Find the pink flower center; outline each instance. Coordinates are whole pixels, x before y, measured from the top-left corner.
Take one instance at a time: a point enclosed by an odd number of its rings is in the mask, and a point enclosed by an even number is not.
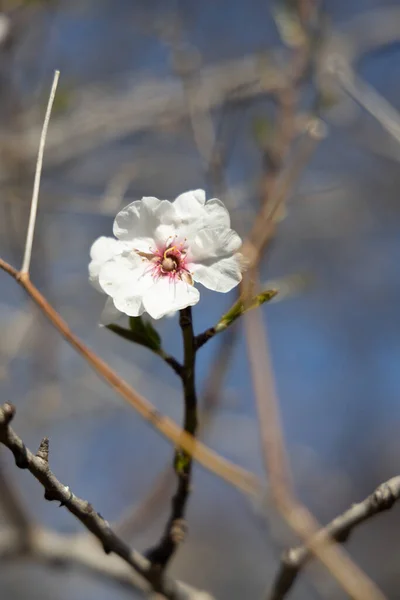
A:
[[[161,270],[164,274],[169,273],[173,273],[177,272],[185,261],[186,253],[176,245],[171,247],[167,247],[160,258],[160,266]]]
[[[137,250],[139,255],[146,259],[150,262],[150,267],[153,278],[157,280],[161,277],[167,277],[171,280],[182,280],[189,284],[193,285],[193,280],[187,265],[187,245],[185,241],[175,245],[167,240],[165,245],[150,253],[145,253]]]

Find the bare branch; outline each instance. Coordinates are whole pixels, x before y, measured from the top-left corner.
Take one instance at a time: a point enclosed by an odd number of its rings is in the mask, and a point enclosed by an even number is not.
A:
[[[334,519],[316,534],[311,543],[328,542],[334,540],[342,544],[347,541],[354,528],[380,513],[391,509],[395,502],[400,499],[400,476],[396,476],[378,486],[374,492],[364,500],[355,504],[349,509]],[[281,567],[268,600],[282,600],[290,590],[301,570],[312,558],[312,553],[305,545],[290,549],[282,555]]]
[[[32,197],[30,214],[27,234],[26,239],[24,256],[21,271],[21,275],[28,275],[30,265],[34,232],[38,205],[39,192],[44,150],[47,132],[56,91],[60,72],[56,69],[54,76],[53,82],[49,98],[40,139],[39,148],[37,159],[34,182]]]
[[[127,544],[114,533],[109,524],[100,514],[96,512],[89,502],[78,497],[66,486],[62,484],[50,470],[47,458],[48,454],[43,458],[43,446],[48,444],[41,444],[38,454],[34,455],[9,425],[15,414],[15,409],[11,404],[5,403],[0,408],[0,442],[10,450],[14,456],[16,464],[19,468],[28,470],[42,485],[45,491],[45,499],[51,501],[57,501],[79,520],[101,543],[106,554],[114,553],[130,566],[144,579],[148,582],[153,590],[162,594],[170,600],[188,600],[187,590],[182,589],[181,585],[152,567],[149,561],[136,551],[131,549]]]

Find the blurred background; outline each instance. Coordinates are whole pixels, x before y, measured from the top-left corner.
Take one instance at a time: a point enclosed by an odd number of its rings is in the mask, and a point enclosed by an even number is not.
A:
[[[400,278],[399,274],[400,182],[400,2],[365,0],[276,0],[220,1],[118,0],[2,0],[0,4],[0,255],[17,267],[21,265],[39,136],[54,69],[61,75],[46,146],[39,212],[32,261],[31,278],[76,333],[161,411],[181,422],[181,383],[168,367],[144,348],[133,346],[98,325],[105,299],[88,284],[89,247],[99,235],[111,235],[114,216],[122,206],[147,194],[170,199],[189,189],[203,188],[229,205],[233,226],[244,239],[253,231],[259,212],[271,198],[274,183],[295,168],[284,202],[273,218],[274,232],[260,255],[261,283],[277,282],[283,294],[263,309],[285,438],[298,495],[323,524],[371,492],[379,483],[399,473],[400,439]],[[35,448],[45,434],[51,439],[51,466],[61,481],[96,507],[136,549],[143,550],[159,538],[169,512],[172,448],[117,397],[60,337],[11,278],[0,273],[0,399],[17,405],[15,428],[29,447]],[[269,504],[251,501],[197,465],[188,513],[189,537],[171,564],[171,574],[222,599],[262,599],[277,572],[281,550],[296,542]],[[201,438],[224,456],[264,477],[258,424],[243,328],[241,324],[211,341],[199,354],[197,380],[203,407],[209,411]],[[0,544],[0,587],[2,600],[140,598],[142,593],[73,564],[10,555],[7,543]],[[1,452],[0,488],[1,542],[12,529],[12,511],[51,531],[70,536],[83,533],[79,523],[55,505],[43,501],[43,491],[28,473],[16,470],[6,451]],[[356,562],[377,582],[388,598],[399,598],[400,508],[396,507],[355,531],[346,547]],[[346,597],[334,580],[315,564],[302,575],[290,595],[293,600]],[[235,293],[223,295],[201,290],[202,299],[193,312],[196,332],[214,324],[235,299]],[[156,322],[166,349],[181,357],[181,342],[177,317]],[[314,579],[324,583],[316,592]]]

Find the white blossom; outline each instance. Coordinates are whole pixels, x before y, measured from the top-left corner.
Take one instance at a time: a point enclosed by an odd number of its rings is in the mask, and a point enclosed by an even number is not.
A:
[[[216,292],[228,292],[241,281],[241,256],[238,252],[242,243],[238,234],[230,228],[230,216],[223,203],[217,199],[206,201],[204,190],[194,190],[180,195],[173,202],[145,196],[141,201],[134,201],[119,212],[114,221],[113,232],[116,238],[100,237],[94,242],[90,250],[89,278],[95,287],[109,296],[102,318],[102,322],[112,322],[121,312],[131,316],[139,316],[145,311],[156,320],[172,312],[197,304],[201,295],[194,284],[198,283]]]

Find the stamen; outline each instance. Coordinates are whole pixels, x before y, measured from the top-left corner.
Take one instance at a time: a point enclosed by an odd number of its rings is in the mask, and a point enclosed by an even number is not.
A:
[[[194,284],[192,276],[189,271],[182,271],[181,275],[180,276],[181,280],[190,285],[192,285]]]
[[[171,252],[175,251],[179,253],[180,255],[180,252],[176,245],[171,247],[167,248],[164,253],[164,259],[166,259],[168,254]]]

